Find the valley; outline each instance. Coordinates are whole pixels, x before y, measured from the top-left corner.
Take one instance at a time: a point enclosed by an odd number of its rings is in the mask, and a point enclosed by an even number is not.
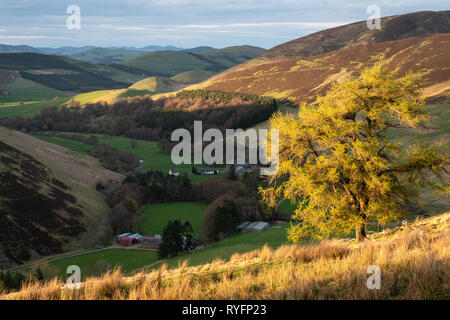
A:
[[[382,30],[369,30],[365,20],[305,35],[267,50],[251,45],[235,45],[219,49],[204,45],[187,49],[177,46],[67,46],[55,48],[24,45],[0,45],[0,299],[312,299],[447,299],[448,266],[450,113],[450,11],[424,11],[381,18]],[[171,154],[177,142],[170,139],[177,128],[195,137],[194,121],[202,121],[202,129],[217,133],[201,145],[202,157],[205,147],[226,145],[222,135],[229,130],[243,129],[242,135],[262,129],[275,129],[279,170],[272,176],[262,176],[259,171],[276,163],[251,163],[247,139],[243,163],[234,151],[230,164],[195,162],[174,164]],[[357,282],[366,276],[366,264],[383,266],[383,280],[396,288],[368,292]],[[68,265],[78,265],[82,271],[82,289],[70,292],[64,285]],[[187,144],[195,152],[194,139]],[[216,29],[215,24],[200,29]]]

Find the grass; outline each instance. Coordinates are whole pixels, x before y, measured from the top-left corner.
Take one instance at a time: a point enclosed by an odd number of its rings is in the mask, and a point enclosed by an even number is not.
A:
[[[286,231],[288,225],[284,225],[279,228],[272,228],[263,232],[257,232],[242,234],[237,234],[223,240],[215,243],[202,250],[172,258],[164,261],[168,268],[176,268],[186,260],[189,266],[195,266],[210,263],[217,259],[221,259],[227,261],[235,254],[248,252],[259,249],[266,245],[272,248],[277,248],[287,243],[286,236],[287,238]],[[159,263],[152,267],[152,269],[160,267],[162,263]]]
[[[24,118],[32,118],[36,115],[40,113],[42,109],[50,107],[50,106],[60,104],[65,102],[69,99],[64,99],[57,102],[47,101],[48,102],[36,101],[29,101],[21,103],[17,102],[4,103],[3,105],[0,105],[0,118],[16,118],[20,116]]]
[[[296,209],[297,211],[297,206],[293,204],[288,200],[286,200],[282,202],[279,208],[280,213],[294,213]]]
[[[137,299],[152,300],[190,299],[197,300],[305,300],[428,300],[449,298],[448,285],[449,281],[450,257],[449,242],[450,212],[398,230],[391,235],[380,235],[362,243],[345,240],[323,241],[319,243],[302,246],[294,245],[284,245],[275,250],[266,247],[244,254],[234,254],[228,262],[217,260],[212,263],[189,268],[185,263],[174,269],[169,269],[165,266],[147,273],[141,272],[131,277],[125,277],[119,270],[106,274],[99,278],[88,279],[79,290],[67,290],[56,280],[45,283],[31,283],[24,286],[20,292],[0,297],[0,299],[10,299],[25,300],[33,299],[74,300],[97,299],[133,300]],[[382,274],[380,290],[370,290],[367,286],[367,281],[370,275],[366,272],[371,265],[379,266]]]
[[[49,263],[50,267],[55,269],[56,272],[65,278],[65,272],[68,266],[72,265],[76,265],[80,267],[83,276],[83,270],[90,274],[95,273],[95,269],[92,264],[102,261],[106,262],[110,269],[112,270],[119,265],[124,272],[128,272],[136,269],[144,265],[149,265],[157,261],[158,259],[156,252],[145,250],[121,249],[108,249],[100,251],[86,254]]]
[[[185,202],[181,203],[168,203],[152,204],[148,206],[143,210],[142,214],[145,218],[142,224],[142,232],[146,234],[161,234],[163,230],[167,225],[170,220],[179,220],[183,223],[189,221],[191,224],[196,235],[200,235],[200,226],[202,221],[203,213],[207,208],[206,204],[199,202]]]
[[[38,138],[44,141],[62,146],[73,151],[82,153],[86,154],[90,153],[88,152],[93,149],[93,146],[89,144],[74,140],[57,137],[37,136],[34,137]]]
[[[131,144],[132,139],[121,137],[96,134],[99,142],[122,151],[131,153],[140,159],[145,160],[145,165],[140,168],[141,171],[155,170],[168,174],[169,170],[173,168],[178,168],[180,172],[188,174],[190,179],[194,182],[198,182],[213,177],[222,177],[226,175],[222,173],[214,176],[200,175],[195,175],[191,174],[192,166],[183,164],[178,166],[173,164],[169,153],[160,149],[159,148],[156,142],[141,140],[136,140],[137,144],[134,149]],[[52,138],[37,136],[37,138],[62,146],[77,152],[87,153],[90,147],[86,144],[78,141],[61,138]],[[81,134],[88,136],[89,134]]]
[[[91,101],[91,100],[99,98],[108,94],[114,91],[115,90],[98,90],[100,91],[95,91],[87,93],[80,94],[73,97],[73,100],[76,101],[80,102],[81,105],[83,105]]]
[[[9,102],[28,101],[35,101],[45,99],[51,99],[55,97],[61,97],[63,93],[58,90],[50,88],[36,82],[18,77],[14,82],[6,84],[1,84],[1,89],[7,90],[10,94],[0,98],[0,102],[5,103]]]
[[[216,73],[208,71],[199,70],[195,70],[193,71],[189,71],[178,74],[170,78],[172,80],[178,83],[187,84],[192,84],[202,82],[216,74]]]

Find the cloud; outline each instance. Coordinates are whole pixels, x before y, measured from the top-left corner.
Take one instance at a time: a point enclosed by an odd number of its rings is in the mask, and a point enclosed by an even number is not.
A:
[[[0,39],[46,39],[51,37],[43,36],[32,36],[12,35],[4,36],[0,35]]]
[[[114,26],[110,24],[103,24],[99,26],[102,28],[116,30],[147,30],[149,29],[144,27],[130,26]]]
[[[208,29],[231,28],[240,28],[244,27],[248,28],[269,27],[292,27],[325,28],[330,28],[349,23],[350,22],[263,22],[259,23],[241,23],[219,24],[207,24],[203,25],[199,24],[185,25],[179,26],[180,29]]]

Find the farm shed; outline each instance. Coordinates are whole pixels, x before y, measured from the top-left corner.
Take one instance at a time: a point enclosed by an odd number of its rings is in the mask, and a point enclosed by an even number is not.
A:
[[[237,227],[238,232],[244,232],[245,228],[251,223],[249,222],[245,222],[241,224]]]
[[[128,237],[137,241],[140,241],[143,237],[141,234],[137,233],[135,234],[129,235]]]
[[[124,233],[122,234],[121,234],[116,237],[118,242],[119,241],[120,241],[121,238],[127,237],[133,234],[129,233]]]
[[[269,223],[260,221],[256,222],[245,222],[238,226],[237,230],[244,233],[251,232],[261,232],[266,230],[270,227]]]
[[[121,237],[119,241],[119,245],[125,247],[131,247],[129,246],[133,245],[133,243],[134,239],[127,237]]]
[[[157,250],[159,247],[161,243],[161,240],[154,237],[145,237],[141,238],[139,246],[141,248],[152,249]]]

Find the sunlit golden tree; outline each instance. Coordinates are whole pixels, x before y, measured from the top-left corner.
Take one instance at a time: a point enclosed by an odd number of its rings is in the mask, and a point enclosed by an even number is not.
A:
[[[281,199],[290,199],[299,205],[294,218],[297,223],[291,225],[288,236],[291,241],[296,242],[309,238],[321,239],[335,235],[350,234],[354,229],[358,240],[366,239],[366,224],[370,221],[385,223],[407,216],[407,201],[417,199],[421,186],[428,185],[447,194],[450,190],[444,179],[449,176],[445,169],[450,157],[437,146],[425,145],[412,145],[403,149],[388,138],[390,130],[421,126],[429,119],[423,107],[424,103],[418,74],[412,74],[399,77],[379,63],[371,68],[365,69],[358,78],[340,84],[335,83],[324,97],[319,97],[314,105],[301,105],[298,117],[277,113],[270,121],[271,129],[278,129],[280,133],[280,169],[268,188],[262,188],[261,192],[268,203],[274,205]]]

